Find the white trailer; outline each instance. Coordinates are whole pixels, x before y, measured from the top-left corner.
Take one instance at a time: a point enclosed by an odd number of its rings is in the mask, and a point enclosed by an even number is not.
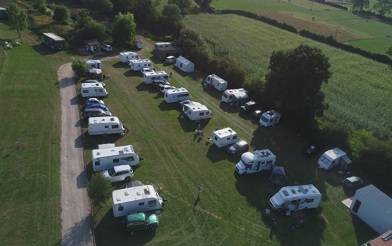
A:
[[[205,80],[205,82],[206,84],[214,86],[214,88],[220,91],[223,91],[227,89],[228,82],[225,80],[214,74],[211,74],[210,76],[209,74]]]
[[[221,102],[224,102],[229,104],[232,105],[242,106],[244,104],[249,101],[248,93],[244,88],[240,88],[238,89],[228,89],[224,91],[221,98]]]
[[[182,113],[184,113],[191,121],[206,120],[211,119],[212,117],[212,112],[204,105],[198,102],[197,102],[192,101],[187,104],[184,104],[182,109]]]
[[[152,185],[143,185],[124,189],[114,190],[112,193],[112,205],[114,217],[120,217],[125,216],[132,213],[143,212],[159,212],[164,205],[164,201],[155,190]]]
[[[309,185],[288,186],[281,188],[278,193],[275,194],[269,201],[269,205],[273,210],[284,211],[293,211],[306,209],[317,208],[319,205],[322,196],[318,189],[312,184],[307,184]]]
[[[229,127],[227,127],[225,128],[213,131],[212,140],[213,144],[214,144],[219,148],[232,144],[236,143],[239,139],[239,138],[236,132]]]
[[[170,42],[157,42],[159,43],[155,43],[155,48],[168,48],[172,46]]]
[[[169,89],[165,90],[164,96],[164,100],[168,103],[173,103],[182,101],[186,100],[190,100],[191,98],[190,94],[188,90],[184,88],[176,88],[172,89]]]
[[[264,112],[261,117],[259,121],[259,123],[260,125],[265,127],[274,126],[279,123],[281,116],[281,114],[274,110],[271,110]]]
[[[119,54],[119,58],[122,63],[128,63],[129,60],[138,60],[140,59],[139,55],[135,52],[128,51],[126,52],[122,52]]]
[[[103,117],[90,117],[89,119],[88,130],[88,134],[91,135],[105,135],[103,136],[110,134],[119,134],[123,136],[125,132],[125,127],[124,129],[123,125],[117,117],[113,116],[105,116]]]
[[[87,59],[86,64],[89,70],[90,69],[94,68],[98,69],[102,69],[102,62],[99,60],[88,60]]]
[[[98,149],[92,149],[92,164],[94,172],[100,171],[107,170],[115,166],[124,165],[135,166],[139,165],[139,157],[136,153],[132,145],[120,146],[117,147],[113,144],[105,144],[101,145],[98,145]]]
[[[276,160],[276,156],[268,149],[263,149],[261,150],[256,150],[252,152],[248,152],[244,153],[241,155],[241,159],[236,165],[236,172],[241,175],[254,173],[263,171],[264,170],[271,170],[272,168],[275,164]]]
[[[80,93],[82,97],[90,98],[93,97],[105,97],[109,94],[101,83],[82,83],[81,86]]]
[[[168,74],[164,71],[156,71],[152,70],[154,71],[144,72],[143,75],[143,82],[146,84],[152,84],[154,80],[162,80],[166,82],[169,82],[170,80],[170,78]]]
[[[351,163],[351,160],[350,160],[345,152],[338,148],[334,148],[323,153],[323,154],[318,161],[318,163],[319,167],[325,170],[328,170],[336,166],[341,166],[345,169],[347,165]]]
[[[148,59],[140,59],[138,60],[129,60],[128,64],[131,68],[131,70],[135,71],[139,71],[143,69],[144,68],[150,68],[152,70],[154,69],[154,65],[153,62]]]
[[[176,60],[175,66],[184,72],[193,72],[195,69],[194,63],[193,63],[184,57],[182,56],[178,56]]]

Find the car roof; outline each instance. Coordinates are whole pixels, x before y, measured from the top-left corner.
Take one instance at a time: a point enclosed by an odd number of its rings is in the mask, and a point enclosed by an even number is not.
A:
[[[248,143],[246,141],[242,140],[238,142],[236,142],[237,145],[242,146],[248,145]]]
[[[354,176],[346,178],[346,180],[352,183],[355,182],[362,181],[361,178],[360,178],[356,176]]]
[[[120,165],[118,166],[114,166],[114,170],[117,172],[122,171],[128,171],[132,168],[128,165]]]

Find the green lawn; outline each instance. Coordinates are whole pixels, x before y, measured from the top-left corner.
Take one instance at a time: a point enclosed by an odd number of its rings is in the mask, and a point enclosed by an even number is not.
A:
[[[59,245],[61,240],[60,207],[60,188],[59,179],[60,153],[59,149],[60,141],[60,102],[57,84],[57,69],[59,62],[47,56],[43,56],[23,37],[21,46],[15,47],[5,53],[0,49],[0,110],[1,114],[0,135],[0,175],[1,179],[0,186],[1,193],[0,200],[1,221],[0,226],[0,245]],[[7,27],[0,23],[0,34],[2,38],[13,40],[17,38],[16,32],[10,32]]]

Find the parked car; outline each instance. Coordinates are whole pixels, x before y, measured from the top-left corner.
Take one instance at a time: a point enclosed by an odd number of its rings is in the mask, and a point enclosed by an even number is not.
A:
[[[105,83],[97,80],[87,80],[82,83],[97,83],[102,84],[103,87],[107,86],[106,85]]]
[[[88,98],[86,101],[86,106],[90,105],[91,104],[98,104],[105,105],[105,103],[103,102],[104,101],[96,98]]]
[[[176,59],[176,57],[172,56],[168,56],[167,58],[166,56],[165,62],[171,64],[171,63],[175,63]]]
[[[101,49],[107,52],[108,52],[112,51],[112,46],[108,44],[102,44],[101,47]]]
[[[237,142],[231,146],[227,148],[228,153],[232,155],[239,155],[244,153],[248,151],[249,149],[249,145],[246,141],[242,140],[238,142]]]
[[[110,116],[112,115],[110,111],[107,111],[100,108],[89,108],[88,110],[84,110],[83,115],[86,118],[93,117]]]
[[[263,112],[260,110],[255,110],[256,111],[253,111],[252,115],[254,116],[252,117],[259,119],[261,116]]]
[[[124,220],[125,230],[125,231],[130,233],[132,235],[136,232],[134,231],[142,230],[151,229],[149,230],[155,231],[158,226],[159,226],[159,222],[157,216],[154,214],[147,215],[142,212],[138,212],[140,213],[135,213],[127,215]]]
[[[153,70],[149,68],[142,68],[141,71],[142,74],[144,75],[145,72],[152,72]]]
[[[132,168],[128,165],[118,165],[120,166],[115,166],[111,168],[108,170],[103,171],[102,174],[105,178],[109,179],[112,183],[116,182],[125,181],[123,180],[128,181],[132,178],[134,174]]]
[[[253,112],[257,109],[258,105],[255,101],[249,101],[245,103],[245,104],[240,107],[240,111],[243,112]]]
[[[319,149],[314,145],[309,145],[311,146],[307,146],[303,151],[303,154],[308,157],[309,157],[313,156],[318,153]]]
[[[350,189],[351,190],[355,190],[363,186],[363,182],[361,178],[354,176],[352,176],[345,179],[344,178],[343,184],[344,188]]]
[[[163,80],[153,80],[152,84],[157,88],[158,88],[163,85],[170,85],[170,83]]]
[[[161,93],[165,93],[166,90],[171,89],[175,89],[176,87],[170,85],[162,84],[163,85],[159,85],[159,89]]]
[[[188,104],[192,101],[188,100],[184,100],[179,102],[180,107],[182,107],[186,104]]]

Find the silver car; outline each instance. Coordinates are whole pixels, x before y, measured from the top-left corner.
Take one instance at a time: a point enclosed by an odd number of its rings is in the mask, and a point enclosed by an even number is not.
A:
[[[134,174],[132,168],[128,165],[118,165],[120,166],[115,166],[111,168],[108,170],[103,171],[102,174],[104,177],[108,179],[113,183],[115,182],[128,181],[132,178]]]

